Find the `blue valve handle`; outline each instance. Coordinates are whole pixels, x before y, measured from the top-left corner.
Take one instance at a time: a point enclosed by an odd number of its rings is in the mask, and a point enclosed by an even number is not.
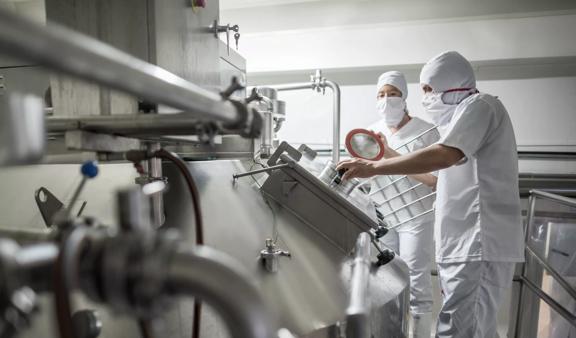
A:
[[[97,176],[99,172],[98,164],[97,161],[87,161],[81,165],[81,174],[86,178],[93,178]]]
[[[68,215],[69,215],[74,206],[77,201],[80,194],[87,180],[93,178],[97,176],[99,172],[98,164],[97,161],[87,161],[82,164],[81,169],[82,179],[80,183],[76,189],[66,211]]]

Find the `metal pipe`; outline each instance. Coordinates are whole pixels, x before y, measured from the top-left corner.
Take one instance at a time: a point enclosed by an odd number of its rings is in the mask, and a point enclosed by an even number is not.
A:
[[[354,259],[352,265],[352,270],[350,284],[350,292],[349,303],[346,312],[346,337],[355,338],[370,338],[370,325],[369,316],[370,312],[369,291],[370,269],[370,247],[371,239],[369,234],[364,232],[359,235],[356,242]]]
[[[162,193],[158,193],[151,196],[151,215],[152,221],[154,228],[159,228],[163,225],[165,221],[164,208],[164,201]],[[162,166],[162,159],[158,158],[152,158],[147,160],[149,169],[148,174],[152,180],[163,179]],[[149,145],[148,146],[148,151],[152,153],[161,149],[161,145],[158,143],[154,143]]]
[[[337,164],[339,162],[340,154],[340,130],[341,108],[341,91],[339,85],[332,81],[327,80],[322,84],[327,87],[332,89],[333,93],[333,133],[332,158],[333,162]]]
[[[341,93],[340,86],[336,83],[332,81],[324,79],[318,70],[312,82],[287,84],[270,86],[278,91],[299,90],[303,89],[330,88],[333,92],[333,131],[332,154],[332,160],[335,164],[339,162],[340,154],[340,130],[341,108]],[[314,81],[315,78],[318,81]]]
[[[139,98],[181,109],[198,118],[219,121],[233,125],[242,123],[245,118],[231,102],[223,100],[220,95],[204,89],[159,67],[141,60],[93,38],[52,23],[47,26],[37,24],[0,8],[0,52],[41,65],[50,69],[100,84],[134,95]]]
[[[175,114],[151,114],[129,115],[94,116],[76,117],[48,117],[46,120],[46,128],[49,133],[62,133],[72,130],[88,130],[98,132],[130,136],[139,135],[139,136],[155,134],[184,135],[190,135],[195,133],[195,129],[201,122],[196,116],[186,113],[179,113]]]
[[[207,247],[201,246],[191,250],[179,249],[168,264],[166,280],[166,288],[169,293],[175,295],[185,294],[201,298],[214,307],[222,317],[228,328],[232,338],[269,338],[275,336],[275,325],[273,325],[271,315],[264,302],[258,290],[251,282],[251,277],[236,267],[237,263],[221,253]]]
[[[299,83],[283,84],[279,85],[271,86],[270,87],[279,91],[299,90],[306,89],[314,89],[316,85],[312,82],[305,82],[303,83]]]

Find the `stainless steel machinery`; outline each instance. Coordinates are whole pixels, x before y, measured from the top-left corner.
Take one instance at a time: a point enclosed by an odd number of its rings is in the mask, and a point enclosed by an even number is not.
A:
[[[408,281],[405,263],[377,241],[384,233],[368,195],[355,186],[346,188],[335,173],[306,146],[296,149],[285,143],[271,147],[267,164],[257,161],[254,140],[260,137],[264,119],[255,103],[244,97],[243,68],[232,49],[222,47],[217,35],[237,33],[238,27],[218,23],[218,1],[104,1],[95,3],[60,0],[47,0],[47,18],[62,25],[39,26],[0,9],[0,52],[50,69],[50,109],[44,122],[33,99],[30,104],[6,104],[7,121],[18,126],[17,113],[33,116],[38,123],[22,129],[28,135],[47,133],[47,146],[38,135],[35,144],[4,132],[10,153],[1,163],[13,165],[36,162],[44,149],[46,164],[0,168],[0,301],[0,333],[6,337],[275,337],[331,337],[336,338],[405,337]],[[79,175],[77,161],[101,159],[99,167],[87,162]],[[186,161],[166,150],[167,146],[179,152]],[[282,118],[278,108],[271,120]]]

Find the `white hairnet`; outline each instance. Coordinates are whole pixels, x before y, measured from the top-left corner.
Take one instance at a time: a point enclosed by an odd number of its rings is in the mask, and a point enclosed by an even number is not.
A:
[[[447,90],[459,88],[476,88],[476,82],[474,73],[470,62],[457,52],[453,51],[447,51],[436,56],[427,62],[423,67],[420,74],[420,83],[430,86],[436,92],[443,92]]]
[[[381,90],[384,85],[391,85],[395,87],[402,93],[402,97],[404,100],[407,98],[408,92],[407,83],[405,77],[402,72],[394,71],[390,71],[384,73],[379,76],[377,86],[377,90],[376,88],[377,94]]]

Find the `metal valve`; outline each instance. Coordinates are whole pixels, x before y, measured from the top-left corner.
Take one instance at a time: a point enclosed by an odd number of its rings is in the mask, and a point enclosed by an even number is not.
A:
[[[260,252],[260,256],[263,266],[267,271],[272,272],[278,272],[278,261],[280,256],[291,257],[291,252],[276,249],[273,239],[266,239],[266,248]]]

